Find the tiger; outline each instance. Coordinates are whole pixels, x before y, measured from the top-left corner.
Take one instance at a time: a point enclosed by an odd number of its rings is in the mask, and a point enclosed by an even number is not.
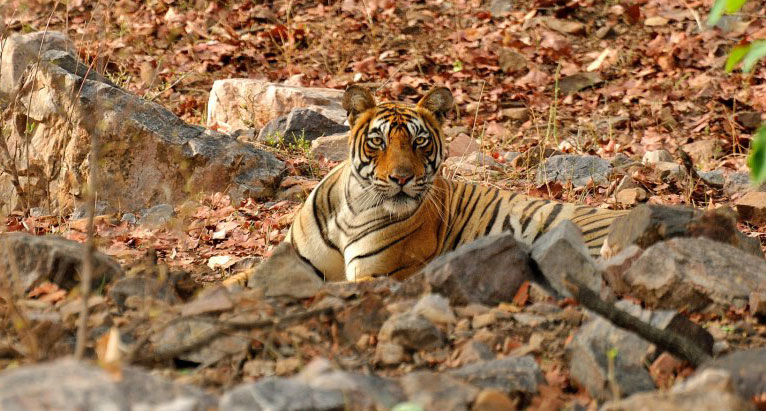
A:
[[[297,213],[285,239],[303,261],[310,265],[324,281],[358,281],[387,276],[401,281],[418,272],[432,259],[482,237],[511,231],[517,240],[530,246],[540,235],[564,220],[569,220],[581,229],[590,254],[597,257],[612,223],[627,211],[604,209],[532,197],[521,193],[450,180],[443,176],[442,167],[446,152],[446,142],[442,126],[455,101],[447,87],[434,87],[415,104],[400,102],[376,102],[370,91],[358,85],[350,85],[343,94],[342,105],[347,112],[349,128],[349,157],[330,171],[312,191]]]

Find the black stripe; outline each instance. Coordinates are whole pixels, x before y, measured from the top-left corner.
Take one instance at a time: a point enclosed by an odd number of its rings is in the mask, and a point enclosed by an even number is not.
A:
[[[521,234],[523,235],[527,229],[534,217],[534,214],[540,209],[550,203],[546,200],[534,200],[526,207],[522,213],[522,219],[525,219],[522,221]],[[536,202],[540,205],[536,207],[532,211],[531,208]]]
[[[480,216],[480,220],[483,217],[491,206],[493,201],[497,198],[499,194],[499,190],[493,190],[493,194],[491,198],[487,203],[486,208],[485,206]]]
[[[456,236],[453,242],[452,247],[453,251],[456,248],[459,241],[462,240],[462,236],[466,226],[471,221],[471,217],[473,214],[478,203],[481,199],[481,193],[478,193],[472,207],[470,212],[467,215],[460,230]],[[470,204],[470,197],[469,202]],[[473,190],[472,193],[473,196]]]
[[[494,225],[499,213],[502,204],[502,200],[498,200],[496,203],[492,216],[486,227],[484,235],[489,235],[489,234],[491,230]]]
[[[560,213],[563,208],[564,208],[563,204],[557,202],[547,217],[542,226],[540,231],[546,231]]]
[[[364,254],[358,255],[350,259],[346,265],[350,265],[353,261],[374,256],[386,250],[392,246],[406,239],[419,230],[422,225],[420,225],[410,232],[387,244],[383,246],[368,253]]]

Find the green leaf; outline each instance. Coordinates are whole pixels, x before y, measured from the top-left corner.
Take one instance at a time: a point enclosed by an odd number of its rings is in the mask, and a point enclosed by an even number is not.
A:
[[[722,16],[726,8],[727,2],[730,0],[716,0],[714,4],[708,17],[707,25],[711,26],[715,26]]]
[[[766,57],[766,40],[758,40],[751,43],[750,48],[748,52],[745,56],[743,60],[743,67],[742,69],[744,73],[749,73],[757,62],[762,58]]]
[[[736,66],[745,56],[750,50],[752,44],[743,45],[734,47],[731,51],[725,65],[725,71],[728,73],[732,72]]]
[[[751,172],[751,178],[755,184],[766,182],[766,125],[762,125],[757,131],[753,140],[747,162]]]
[[[400,403],[393,407],[391,411],[423,411],[423,409],[420,405],[410,402],[403,402],[405,403]]]
[[[740,10],[746,2],[748,0],[727,0],[725,5],[725,9],[726,13],[734,13]]]
[[[459,72],[463,70],[463,65],[462,61],[458,60],[455,60],[453,63],[453,72]]]

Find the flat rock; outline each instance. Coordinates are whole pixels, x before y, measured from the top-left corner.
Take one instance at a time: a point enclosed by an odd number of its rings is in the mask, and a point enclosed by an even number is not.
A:
[[[83,244],[57,236],[34,236],[29,234],[16,232],[0,234],[0,247],[3,251],[0,255],[0,277],[8,280],[21,295],[28,290],[46,281],[50,281],[67,290],[79,285],[80,275],[82,273],[85,248]],[[97,251],[94,254],[94,266],[92,282],[94,287],[124,275],[120,264],[110,257]]]
[[[311,143],[311,153],[312,157],[317,158],[324,157],[326,160],[339,162],[348,159],[349,153],[349,138],[348,133],[345,132],[316,138]]]
[[[727,308],[732,304],[743,306],[747,303],[750,293],[761,288],[766,282],[766,261],[732,246],[704,238],[674,238],[649,247],[631,266],[624,275],[622,279],[628,290],[614,290],[627,293],[641,300],[650,307],[676,309],[685,309],[692,311],[702,309],[713,303]]]
[[[506,301],[511,301],[522,283],[533,278],[527,247],[515,240],[512,233],[483,237],[431,261],[423,270],[426,286],[429,291],[440,294],[448,298],[452,304],[462,305],[475,302],[490,305],[494,305]],[[476,264],[479,260],[483,264]]]
[[[157,356],[161,358],[173,358],[199,364],[214,364],[223,359],[234,356],[244,356],[250,346],[251,340],[247,335],[234,333],[226,332],[216,323],[217,317],[210,315],[189,317],[175,322],[152,335],[148,348],[143,355],[147,358],[153,358]],[[188,341],[199,341],[198,344],[190,345]]]
[[[421,316],[410,312],[406,312],[399,314],[394,314],[382,325],[378,334],[378,340],[384,342],[392,342],[413,350],[426,350],[443,346],[444,341],[442,333],[435,325]]]
[[[439,374],[427,371],[417,371],[401,377],[399,381],[409,401],[419,405],[425,410],[453,410],[458,411],[467,410],[478,394],[479,389],[460,380],[443,373]]]
[[[685,144],[681,147],[691,158],[697,166],[708,164],[712,159],[721,155],[721,145],[717,139],[710,139],[706,140],[700,140]]]
[[[666,150],[661,149],[659,150],[651,150],[646,152],[642,158],[642,164],[655,164],[659,162],[673,162],[674,159],[671,153]]]
[[[110,210],[134,211],[160,203],[176,203],[199,193],[222,192],[228,194],[235,203],[246,197],[262,198],[273,195],[285,165],[272,154],[222,134],[186,123],[163,107],[98,79],[83,79],[84,73],[74,72],[79,63],[70,55],[53,50],[43,54],[42,61],[34,66],[21,79],[18,103],[13,112],[15,126],[8,137],[9,150],[23,150],[29,140],[29,165],[24,157],[16,166],[20,169],[40,170],[22,178],[22,186],[31,188],[27,194],[31,206],[45,205],[52,201],[54,208],[66,212],[78,206],[88,180],[90,140],[94,135],[100,139],[99,172],[109,178],[99,178],[98,199],[107,203]],[[18,199],[9,178],[3,175],[0,179],[0,194],[7,198],[10,208],[16,207]],[[24,128],[28,120],[37,125],[28,137]]]
[[[605,244],[602,250],[602,256],[609,257],[618,254],[630,245],[635,244],[642,248],[646,248],[660,241],[677,237],[703,237],[734,246],[754,255],[762,256],[758,241],[747,237],[738,230],[734,213],[730,209],[722,208],[706,211],[697,210],[689,207],[678,207],[659,205],[638,205],[629,214],[618,219],[611,225]]]
[[[314,140],[319,137],[348,132],[349,128],[348,126],[337,123],[318,112],[307,108],[295,108],[285,115],[280,116],[266,123],[260,131],[258,136],[257,141],[265,143],[279,142],[281,144],[293,144],[300,141],[309,142]]]
[[[37,60],[39,53],[51,50],[60,50],[75,55],[76,51],[74,44],[64,33],[53,31],[40,31],[24,34],[13,33],[2,41],[2,45],[0,65],[0,97],[7,98],[15,91],[26,68]]]
[[[253,269],[253,273],[248,279],[248,288],[259,288],[264,290],[265,296],[269,297],[286,296],[296,298],[307,298],[316,294],[323,285],[323,280],[315,270],[301,259],[289,243],[284,242],[274,249],[271,256]]]
[[[744,398],[757,398],[766,394],[766,348],[752,349],[737,351],[732,353],[705,363],[695,372],[695,376],[703,373],[709,370],[718,370],[723,371],[729,374],[735,391]]]
[[[624,205],[631,206],[644,201],[647,199],[647,191],[640,187],[636,187],[634,188],[628,188],[618,191],[615,196],[617,202]]]
[[[311,361],[299,374],[295,376],[294,380],[305,383],[316,389],[333,390],[338,390],[344,393],[348,405],[346,409],[391,409],[397,404],[403,402],[406,398],[403,390],[396,381],[374,375],[368,375],[356,374],[336,369],[325,358],[318,358]]]
[[[506,394],[519,393],[530,395],[537,394],[538,386],[544,382],[544,378],[542,372],[532,356],[523,356],[521,357],[509,357],[469,364],[446,372],[451,376],[482,388],[492,388],[500,390]]]
[[[563,155],[555,155],[545,160],[543,164],[539,165],[537,173],[537,184],[543,184],[553,182],[558,182],[564,184],[570,182],[576,187],[582,187],[587,185],[590,180],[597,184],[607,184],[611,171],[611,165],[608,161],[595,156]]]
[[[726,373],[716,370],[707,370],[675,386],[669,391],[658,391],[638,393],[621,400],[608,402],[601,407],[599,411],[658,411],[662,410],[685,411],[752,411],[756,409],[752,402],[739,395],[733,390],[731,379]]]
[[[545,233],[532,244],[531,257],[536,263],[539,270],[549,283],[560,295],[571,296],[564,282],[569,278],[575,278],[592,290],[598,293],[602,287],[602,278],[594,260],[591,258],[580,229],[569,221],[563,221]]]
[[[346,409],[344,395],[341,390],[315,388],[302,382],[282,378],[268,377],[253,383],[242,384],[224,393],[219,402],[219,410],[224,411],[262,411],[272,410],[289,411],[342,411]]]
[[[124,366],[121,370],[121,378],[117,379],[98,366],[69,359],[24,366],[0,373],[0,408],[11,410],[70,410],[97,409],[101,410],[156,409],[163,409],[173,404],[183,403],[186,410],[206,410],[215,406],[215,399],[195,387],[178,384],[172,381],[163,379],[136,367]]]
[[[737,211],[741,220],[755,225],[762,226],[766,225],[766,192],[757,192],[753,191],[744,194],[742,197],[735,201]]]
[[[253,128],[260,129],[270,120],[289,113],[295,108],[309,108],[321,114],[336,123],[343,124],[346,119],[346,112],[342,107],[343,90],[338,90],[326,88],[310,88],[251,79],[226,79],[215,81],[210,92],[206,125],[225,132],[243,129]]]
[[[651,344],[630,332],[618,328],[599,316],[596,317],[586,323],[577,331],[571,344],[567,346],[571,377],[579,385],[585,387],[592,396],[601,400],[611,399],[612,392],[609,384],[614,384],[621,395],[629,395],[638,392],[655,390],[654,383],[645,365],[647,351]],[[609,374],[610,352],[615,354],[613,361],[613,378]]]

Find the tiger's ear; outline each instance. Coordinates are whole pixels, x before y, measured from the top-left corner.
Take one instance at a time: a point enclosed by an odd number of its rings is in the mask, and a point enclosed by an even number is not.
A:
[[[454,104],[453,96],[448,88],[444,87],[435,87],[430,90],[417,104],[418,107],[425,108],[435,115],[436,119],[441,123],[443,122],[446,115],[452,108]]]
[[[343,108],[347,111],[349,125],[352,129],[359,115],[360,114],[370,109],[375,107],[375,101],[369,90],[363,87],[356,85],[350,85],[345,92],[342,101]]]

